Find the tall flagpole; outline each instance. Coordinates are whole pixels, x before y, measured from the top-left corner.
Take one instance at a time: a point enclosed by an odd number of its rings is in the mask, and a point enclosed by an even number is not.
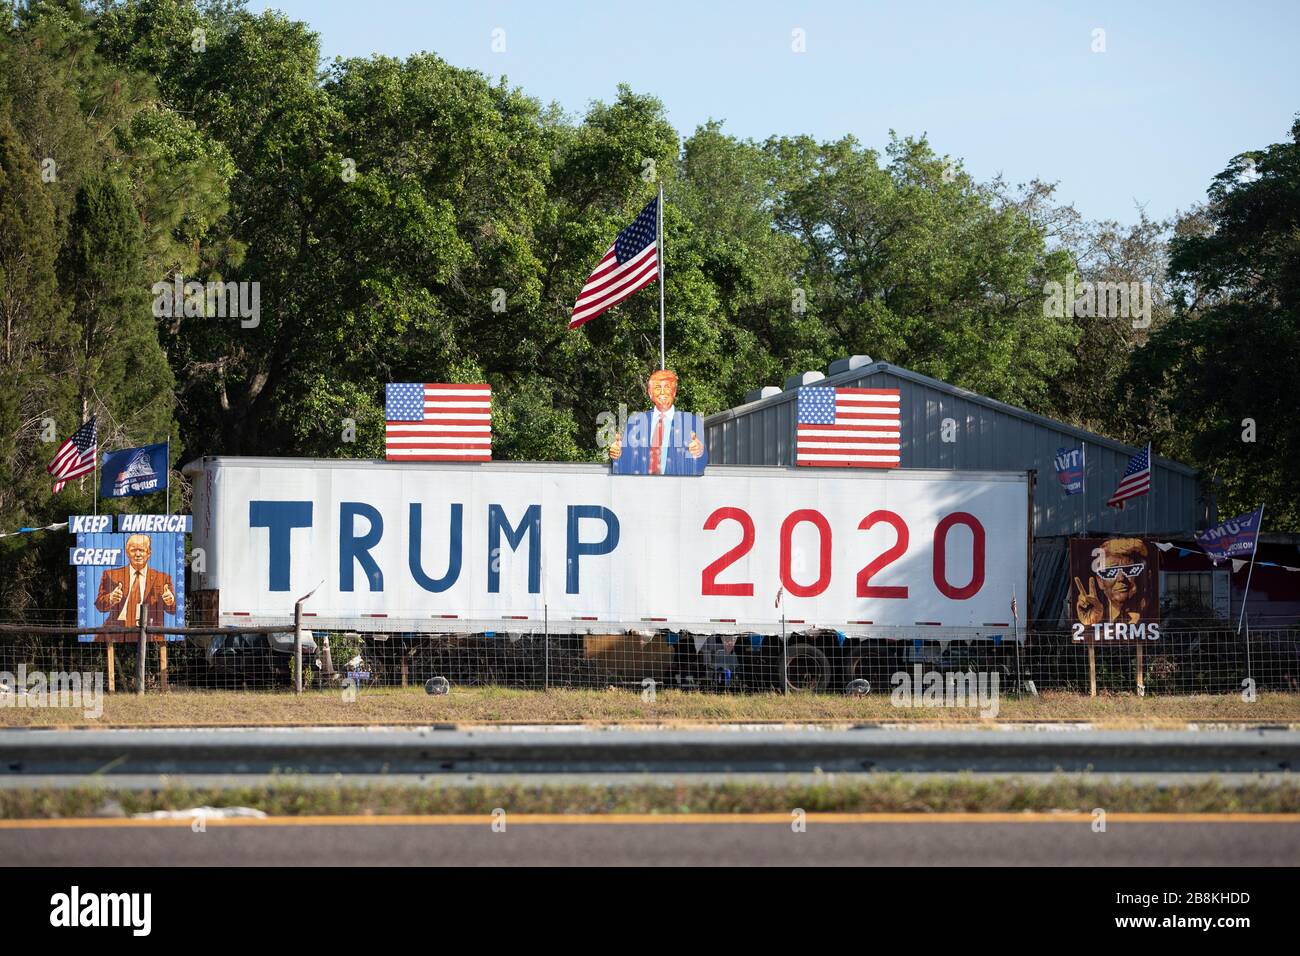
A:
[[[1151,502],[1154,496],[1154,463],[1152,459],[1152,449],[1150,441],[1147,447],[1147,457],[1149,477],[1149,483],[1148,490],[1145,496],[1146,500],[1144,510],[1144,537],[1150,535],[1150,512]]]
[[[1087,531],[1087,521],[1089,512],[1089,508],[1087,494],[1087,484],[1086,441],[1081,441],[1082,477],[1082,513],[1083,511],[1081,533],[1086,535]]]
[[[166,498],[166,513],[170,515],[170,434],[169,432],[166,443],[166,453],[165,464],[166,472],[165,476],[166,480],[165,490]]]
[[[661,370],[666,368],[665,345],[664,268],[663,219],[663,205],[664,201],[662,179],[659,183],[657,210],[657,245],[658,277],[660,296]]]

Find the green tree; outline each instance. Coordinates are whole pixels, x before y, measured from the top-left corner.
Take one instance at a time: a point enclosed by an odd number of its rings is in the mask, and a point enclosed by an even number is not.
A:
[[[777,158],[781,171],[778,226],[800,240],[808,252],[799,283],[807,288],[809,311],[829,328],[831,354],[865,353],[1036,411],[1049,407],[1051,381],[1071,366],[1070,350],[1078,334],[1069,319],[1044,314],[1042,290],[1047,279],[1064,279],[1069,256],[1047,250],[1043,234],[1020,210],[999,201],[994,187],[976,184],[957,162],[935,154],[924,139],[893,138],[884,158],[850,138],[820,145],[807,137],[772,139],[766,147]]]
[[[710,365],[696,370],[715,386],[705,403],[706,412],[734,406],[747,391],[762,384],[778,383],[791,371],[814,367],[834,351],[831,333],[808,301],[808,290],[799,286],[807,257],[805,247],[792,233],[777,228],[775,213],[782,198],[778,158],[760,145],[725,135],[719,122],[711,122],[699,128],[684,144],[679,185],[672,199],[689,231],[675,242],[686,241],[711,294],[711,315],[717,329]]]
[[[168,438],[173,404],[173,377],[160,346],[148,295],[140,218],[123,179],[106,173],[84,179],[69,224],[69,237],[59,257],[60,292],[71,307],[72,320],[77,332],[74,365],[76,403],[86,415],[100,410],[99,441],[105,448]]]
[[[7,115],[0,115],[0,321],[3,325],[4,345],[0,360],[0,521],[6,531],[23,526],[42,526],[58,519],[45,467],[57,446],[78,424],[70,369],[74,366],[75,330],[68,320],[68,307],[57,294],[56,265],[58,250],[54,206],[36,164]],[[59,582],[41,570],[55,567],[62,542],[54,535],[0,538],[0,608],[58,607]],[[76,485],[69,485],[61,507],[75,507],[82,494]]]
[[[67,378],[59,372],[68,370],[75,332],[67,321],[68,307],[56,296],[56,245],[53,207],[35,164],[8,118],[0,116],[0,321],[3,325],[4,341],[0,367],[0,515],[4,524],[26,523],[47,513],[39,505],[42,487],[48,498],[48,485],[42,468],[55,446],[41,443],[42,436],[49,437],[47,419],[66,432],[73,424],[70,417],[59,418],[70,407],[72,392]],[[6,548],[20,543],[6,539]]]
[[[1221,513],[1238,513],[1265,503],[1269,529],[1300,532],[1300,458],[1300,424],[1295,415],[1296,368],[1300,368],[1300,121],[1297,117],[1287,141],[1237,155],[1209,187],[1204,228],[1189,228],[1171,242],[1170,275],[1179,290],[1173,318],[1137,356],[1133,375],[1134,403],[1160,406],[1170,427],[1164,439],[1223,482],[1218,501]]]
[[[172,378],[149,305],[149,286],[160,270],[200,255],[207,227],[220,211],[222,166],[193,125],[158,101],[153,81],[105,60],[97,51],[93,16],[72,2],[39,2],[18,8],[5,3],[0,31],[0,124],[3,128],[3,278],[6,345],[0,392],[0,469],[0,521],[5,531],[21,525],[43,525],[91,508],[91,481],[72,482],[56,498],[44,469],[56,448],[88,414],[98,416],[101,449],[174,435]],[[6,607],[69,608],[65,544],[57,534],[6,538],[0,548],[0,604]],[[189,193],[191,184],[202,184],[207,192]]]

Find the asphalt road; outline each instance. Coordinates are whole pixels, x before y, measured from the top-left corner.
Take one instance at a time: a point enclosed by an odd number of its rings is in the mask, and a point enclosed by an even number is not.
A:
[[[1288,779],[1300,760],[1300,733],[1279,728],[1214,732],[1009,729],[916,731],[863,726],[852,730],[566,730],[562,732],[418,728],[355,730],[210,730],[0,731],[0,786],[11,788],[88,783],[149,787],[159,782],[228,785],[271,776],[335,785],[343,781],[436,784],[533,781],[617,784],[645,780],[853,777],[889,772],[941,776],[967,770],[988,778],[1066,774],[1127,780],[1224,778],[1235,781]],[[188,820],[0,820],[0,865],[639,865],[717,866],[732,865],[1053,865],[1094,866],[1297,865],[1300,861],[1300,816],[1109,817],[1106,833],[1093,832],[1091,815],[809,816],[805,832],[793,832],[789,815],[776,814],[742,819],[663,817],[507,818],[505,832],[496,832],[487,818],[302,818],[208,820],[198,833]]]
[[[0,865],[175,865],[179,866],[444,865],[598,865],[755,866],[772,865],[1001,866],[1034,865],[1106,866],[1295,865],[1300,861],[1300,822],[1111,822],[1104,833],[1094,832],[1088,822],[979,822],[974,820],[822,823],[812,816],[805,832],[795,832],[785,820],[748,823],[621,823],[598,817],[581,824],[506,823],[505,832],[495,832],[487,821],[449,824],[213,825],[197,833],[188,825],[103,825],[91,828],[71,826],[0,829]]]

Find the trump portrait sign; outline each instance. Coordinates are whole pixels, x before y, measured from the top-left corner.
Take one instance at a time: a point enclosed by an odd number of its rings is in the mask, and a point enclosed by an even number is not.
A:
[[[79,627],[137,627],[143,617],[147,626],[185,625],[185,534],[190,530],[192,518],[184,515],[142,515],[126,514],[117,516],[117,530],[112,530],[112,515],[69,516],[69,530],[76,535],[76,545],[69,549],[69,564],[77,569],[77,622]],[[81,635],[82,642],[106,639],[101,635]],[[181,636],[166,635],[170,641]]]
[[[1158,641],[1160,637],[1159,551],[1152,540],[1134,537],[1113,537],[1105,539],[1074,538],[1069,541],[1071,575],[1070,604],[1072,616],[1072,641],[1077,644],[1110,643],[1133,645]]]

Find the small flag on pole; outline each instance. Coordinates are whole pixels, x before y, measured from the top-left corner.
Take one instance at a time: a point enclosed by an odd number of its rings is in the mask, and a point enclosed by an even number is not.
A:
[[[1056,473],[1066,496],[1078,494],[1083,491],[1084,473],[1083,448],[1063,448],[1059,448],[1054,461]]]
[[[1229,558],[1239,559],[1249,555],[1254,555],[1262,518],[1263,506],[1253,511],[1225,521],[1213,527],[1195,533],[1195,539],[1205,553],[1216,563]]]
[[[900,389],[838,388],[823,386],[803,386],[798,393],[796,435],[796,465],[827,467],[859,467],[894,468],[900,465],[901,432]]]
[[[96,469],[97,447],[96,419],[93,415],[89,420],[81,425],[72,436],[60,446],[51,462],[47,466],[47,472],[57,479],[52,488],[52,494],[58,494],[69,480],[92,472]]]
[[[658,242],[657,237],[658,197],[647,204],[631,225],[621,231],[585,284],[571,313],[570,330],[577,328],[631,296],[635,292],[656,280],[658,273]]]
[[[167,490],[169,477],[168,458],[168,444],[164,442],[146,446],[106,452],[101,463],[100,496],[106,498],[142,495]]]
[[[1014,621],[1018,624],[1019,620],[1018,607],[1017,599],[1013,591],[1013,596],[1011,600],[1011,613]]]
[[[1108,501],[1107,506],[1123,510],[1125,501],[1149,493],[1151,478],[1151,447],[1149,443],[1145,448],[1132,457],[1117,488]]]
[[[437,384],[398,383],[386,385],[386,460],[415,461],[491,461],[491,386],[486,384]]]

